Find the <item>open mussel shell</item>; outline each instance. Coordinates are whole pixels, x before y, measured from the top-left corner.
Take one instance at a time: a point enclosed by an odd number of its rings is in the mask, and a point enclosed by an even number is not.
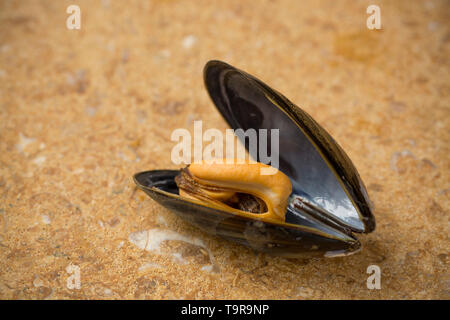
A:
[[[269,129],[266,143],[270,151],[270,129],[279,129],[279,169],[288,176],[292,183],[292,192],[286,212],[285,221],[269,222],[241,216],[181,197],[174,178],[179,174],[179,170],[159,170],[147,171],[135,174],[134,179],[138,187],[155,200],[175,213],[188,222],[207,232],[244,245],[259,251],[286,257],[319,256],[337,256],[350,254],[360,250],[360,243],[353,233],[367,233],[375,230],[375,220],[372,214],[366,189],[356,169],[346,154],[327,132],[306,113],[279,93],[254,77],[221,61],[209,61],[205,67],[204,72],[205,84],[211,98],[219,111],[233,129]],[[257,154],[253,157],[260,161]],[[242,143],[247,147],[245,139]]]

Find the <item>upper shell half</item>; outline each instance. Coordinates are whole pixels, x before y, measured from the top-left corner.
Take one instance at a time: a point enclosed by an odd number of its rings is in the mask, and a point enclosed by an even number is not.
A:
[[[359,241],[355,238],[354,233],[367,233],[375,230],[375,220],[372,214],[366,189],[355,167],[342,149],[325,130],[306,113],[278,92],[254,77],[221,61],[209,61],[204,70],[204,81],[210,96],[219,111],[233,129],[268,129],[266,145],[270,151],[270,129],[279,129],[279,170],[289,179],[292,186],[282,219],[265,219],[257,215],[241,215],[226,208],[196,200],[180,190],[174,179],[181,174],[178,170],[155,170],[138,173],[133,177],[139,188],[186,220],[206,231],[261,251],[288,257],[307,256],[333,256],[349,254],[357,251],[360,247]],[[261,162],[256,152],[253,157]],[[246,141],[241,142],[247,146]]]

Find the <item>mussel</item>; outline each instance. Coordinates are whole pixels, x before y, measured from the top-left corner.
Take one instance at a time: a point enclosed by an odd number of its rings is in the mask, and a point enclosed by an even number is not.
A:
[[[154,170],[141,172],[134,175],[134,181],[141,190],[188,222],[207,232],[249,247],[257,251],[285,257],[331,257],[351,254],[360,250],[361,245],[354,233],[371,233],[375,228],[375,221],[366,189],[355,167],[342,149],[324,129],[304,111],[291,102],[281,94],[249,74],[221,61],[209,61],[204,68],[204,81],[209,94],[217,109],[233,129],[279,129],[279,171],[273,175],[262,175],[258,172],[264,165],[257,153],[253,155],[257,163],[247,161],[239,162],[234,159],[225,159],[219,163],[202,161],[193,163],[180,170]],[[248,148],[245,137],[241,142]],[[271,144],[269,139],[263,143]]]
[[[247,160],[240,162],[236,159],[226,159],[219,162],[209,162],[203,161],[193,164],[182,170],[175,180],[180,192],[180,196],[205,203],[223,210],[252,218],[256,215],[258,219],[266,221],[284,221],[285,214],[292,188],[289,178],[280,171],[272,175],[261,175],[261,168],[269,166],[261,163],[252,163]]]

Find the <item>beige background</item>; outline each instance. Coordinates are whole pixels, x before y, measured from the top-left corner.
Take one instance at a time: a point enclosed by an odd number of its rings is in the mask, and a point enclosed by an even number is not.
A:
[[[320,298],[381,299],[449,298],[448,256],[449,242],[449,186],[450,4],[446,1],[120,1],[1,1],[0,9],[0,298],[15,299],[115,299],[221,299],[228,298],[301,299]],[[360,237],[364,248],[357,255],[333,259],[295,260],[259,255],[246,248],[209,236],[189,226],[136,189],[131,177],[137,171],[160,168],[177,168],[170,160],[172,130],[182,127],[192,130],[193,120],[203,120],[204,128],[228,128],[206,95],[202,81],[202,68],[209,59],[221,59],[262,79],[307,111],[329,131],[350,156],[362,176],[375,207],[377,231]],[[66,29],[66,6],[79,3],[82,11],[81,31]],[[373,263],[382,268],[382,290],[366,289],[366,268]],[[382,31],[366,30],[367,5],[381,5]],[[66,266],[78,265],[81,273],[81,290],[68,290]]]

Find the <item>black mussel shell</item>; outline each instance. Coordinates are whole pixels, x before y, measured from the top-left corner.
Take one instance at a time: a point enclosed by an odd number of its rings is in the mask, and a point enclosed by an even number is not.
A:
[[[219,111],[233,129],[268,129],[279,129],[279,169],[289,177],[293,184],[294,193],[302,196],[312,203],[329,213],[329,218],[356,232],[372,232],[375,228],[375,221],[366,189],[355,167],[343,150],[329,134],[309,115],[291,102],[281,94],[254,77],[221,61],[209,61],[204,68],[204,81],[210,96]],[[266,145],[271,146],[270,134],[268,134]],[[259,154],[255,154],[254,158],[260,161]]]
[[[267,223],[259,220],[255,220],[229,213],[185,200],[178,195],[178,188],[174,180],[179,170],[155,170],[138,173],[133,177],[139,188],[145,192],[153,199],[176,214],[184,220],[206,232],[249,247],[257,251],[285,257],[316,257],[345,255],[358,251],[360,247],[360,242],[350,234],[324,226],[323,232],[315,228],[310,228],[300,225]]]
[[[279,169],[291,179],[293,190],[286,213],[286,223],[270,223],[240,216],[196,203],[180,197],[178,188],[174,180],[179,171],[167,170],[154,170],[135,174],[134,179],[138,187],[155,200],[175,213],[188,222],[207,232],[244,245],[259,251],[281,256],[290,257],[338,256],[354,253],[360,249],[360,242],[354,237],[353,232],[366,233],[375,230],[375,223],[366,189],[355,167],[342,149],[325,130],[306,113],[279,93],[254,77],[221,61],[211,61],[206,64],[204,71],[204,81],[209,94],[221,114],[233,129],[268,129],[267,144],[270,151],[270,129],[279,129]],[[251,154],[256,160],[261,161],[259,154]],[[241,142],[247,147],[245,139]]]

